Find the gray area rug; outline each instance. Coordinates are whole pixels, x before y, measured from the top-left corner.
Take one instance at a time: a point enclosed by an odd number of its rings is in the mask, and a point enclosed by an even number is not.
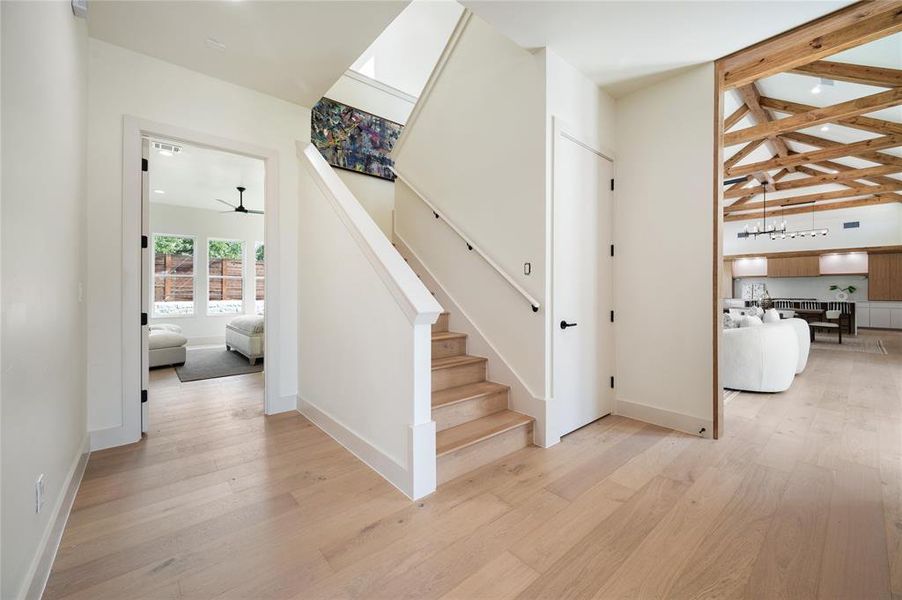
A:
[[[224,346],[220,348],[187,349],[186,364],[176,367],[176,373],[181,382],[187,382],[246,374],[259,372],[263,371],[263,358],[257,359],[256,364],[252,366],[244,356],[236,352],[226,350]]]
[[[881,339],[877,337],[861,335],[857,336],[843,336],[842,344],[838,344],[838,335],[831,333],[817,332],[816,337],[816,341],[811,344],[812,349],[835,351],[856,352],[874,354],[887,354],[887,351]]]

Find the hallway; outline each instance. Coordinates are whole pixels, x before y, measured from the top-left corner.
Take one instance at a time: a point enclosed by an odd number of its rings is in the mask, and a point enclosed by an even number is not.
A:
[[[805,372],[785,394],[741,394],[727,405],[727,438],[716,443],[614,416],[576,431],[552,449],[527,448],[446,485],[424,501],[413,503],[298,414],[262,418],[262,377],[258,374],[181,385],[170,370],[153,372],[152,432],[143,443],[92,454],[47,590],[45,598],[310,598],[333,597],[431,598],[694,597],[889,597],[902,591],[902,333],[875,330],[861,335],[880,336],[889,355],[816,348]]]

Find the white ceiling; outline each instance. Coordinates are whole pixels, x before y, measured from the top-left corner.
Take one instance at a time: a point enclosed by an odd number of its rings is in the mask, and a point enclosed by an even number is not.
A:
[[[260,210],[264,208],[263,195],[265,168],[262,160],[205,148],[180,144],[182,151],[170,157],[152,149],[150,154],[149,167],[150,199],[152,203],[166,204],[219,211],[230,209],[215,200],[216,197],[237,206],[239,196],[236,186],[246,187],[244,194],[244,204],[246,208]],[[262,218],[254,215],[236,215],[236,218]]]
[[[464,8],[452,0],[413,0],[352,65],[351,69],[415,97],[420,95],[450,36]]]
[[[320,98],[407,4],[407,0],[331,1],[301,1],[289,2],[237,0],[225,1],[106,0],[90,2],[88,22],[90,36],[307,107],[313,106]]]
[[[588,2],[463,0],[463,4],[524,48],[536,48],[546,46],[592,79],[616,98],[670,75],[679,69],[716,59],[851,4],[851,0],[727,1],[706,2],[698,1],[602,1]]]

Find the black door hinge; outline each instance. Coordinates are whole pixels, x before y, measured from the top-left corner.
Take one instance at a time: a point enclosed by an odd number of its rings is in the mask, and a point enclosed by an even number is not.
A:
[[[146,403],[148,400],[148,390],[142,388],[141,393],[141,403]]]
[[[614,312],[612,309],[610,312],[610,322],[614,323]]]
[[[142,312],[141,315],[141,326],[144,326],[148,324],[148,315],[146,312]]]
[[[615,180],[612,178],[610,181],[610,190],[613,191],[614,191],[615,187]]]
[[[614,257],[615,253],[614,244],[611,244],[610,247],[610,256],[613,257]]]
[[[612,390],[615,387],[614,378],[612,375],[610,378],[610,386]]]
[[[149,166],[148,159],[144,158],[142,158],[141,167],[142,172],[148,172],[149,168]]]
[[[141,239],[141,248],[144,249],[148,248],[149,243],[148,236],[142,234]]]

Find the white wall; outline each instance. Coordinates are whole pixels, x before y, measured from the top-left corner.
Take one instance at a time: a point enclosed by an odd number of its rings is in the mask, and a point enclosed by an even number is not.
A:
[[[754,283],[764,283],[769,294],[773,298],[812,298],[823,301],[835,301],[836,291],[830,291],[829,287],[834,284],[844,288],[853,284],[857,289],[850,299],[854,301],[866,301],[868,296],[868,277],[859,275],[830,276],[782,278],[769,278],[751,277],[734,279],[733,285],[734,291],[733,298],[741,298],[743,285]]]
[[[733,221],[724,223],[723,236],[724,256],[728,255],[840,248],[850,248],[889,245],[902,245],[902,203],[888,204],[786,216],[787,228],[791,230],[803,230],[826,227],[830,230],[828,235],[811,238],[772,240],[766,237],[755,238],[738,238],[737,234],[747,225],[752,226],[756,221]],[[860,221],[860,228],[844,229],[843,222]]]
[[[477,17],[471,17],[431,90],[414,112],[393,155],[400,172],[524,289],[545,304],[545,144],[544,61],[520,48]],[[413,212],[408,217],[402,215],[400,184],[395,226],[403,242],[432,270],[433,274],[535,396],[544,397],[545,316],[531,312],[529,302],[517,294],[498,274],[483,275],[483,267],[460,239],[447,236],[442,221],[416,226],[425,207],[411,196],[404,197]],[[524,262],[532,263],[532,275],[524,275]]]
[[[362,77],[346,74],[341,77],[326,94],[327,97],[365,111],[401,124],[405,124],[414,106],[414,98],[388,90]],[[374,220],[386,236],[390,238],[392,234],[392,215],[394,208],[394,183],[380,178],[339,169],[335,169],[339,176]]]
[[[173,316],[151,319],[150,323],[174,323],[181,327],[190,344],[224,343],[226,324],[237,315],[206,315],[206,300],[208,296],[207,259],[207,240],[212,239],[240,240],[244,242],[245,257],[244,266],[244,314],[255,314],[255,243],[264,241],[263,215],[222,214],[217,211],[156,203],[151,203],[151,234],[174,234],[195,236],[195,311],[193,316]],[[149,273],[151,280],[151,290],[153,275]]]
[[[615,218],[615,320],[617,366],[616,389],[618,412],[697,433],[700,426],[712,431],[713,327],[710,300],[712,296],[713,235],[714,71],[710,63],[617,99]],[[695,299],[687,310],[680,299],[687,298]]]
[[[366,75],[414,96],[419,96],[463,9],[457,2],[446,0],[417,0],[409,4],[354,63],[351,68]]]
[[[123,114],[204,132],[274,150],[279,152],[279,193],[281,222],[289,224],[297,223],[298,169],[295,140],[309,140],[310,111],[305,108],[93,39],[89,43],[89,104],[87,160],[88,220],[88,314],[88,429],[94,431],[122,427],[121,380],[121,306],[122,140]],[[280,277],[281,336],[278,356],[280,375],[279,396],[293,398],[297,389],[297,312],[297,230],[285,224],[278,240],[268,240],[271,247],[277,242],[282,258]]]
[[[20,598],[28,588],[68,483],[86,446],[85,411],[85,310],[80,291],[84,276],[84,185],[87,82],[87,36],[85,22],[74,17],[68,2],[2,2],[2,34],[2,232],[2,400],[2,523],[2,570],[0,596],[6,599]],[[35,514],[35,480],[42,472],[46,479],[46,502],[40,514]]]
[[[407,494],[415,499],[435,490],[435,425],[431,418],[430,325],[442,310],[313,146],[307,146],[303,159],[316,179],[301,177],[299,230],[299,295],[296,309],[299,317],[299,410]]]

